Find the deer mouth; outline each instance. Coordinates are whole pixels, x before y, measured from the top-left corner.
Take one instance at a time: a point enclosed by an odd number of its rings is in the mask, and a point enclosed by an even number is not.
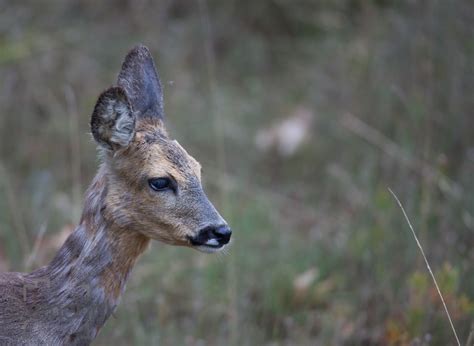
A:
[[[226,246],[224,245],[215,246],[211,245],[193,245],[193,248],[201,252],[206,253],[215,253],[220,251]]]
[[[222,244],[217,241],[214,239],[209,239],[205,242],[202,243],[192,238],[190,238],[190,243],[193,248],[199,251],[206,253],[213,253],[221,251],[226,245],[227,244]]]

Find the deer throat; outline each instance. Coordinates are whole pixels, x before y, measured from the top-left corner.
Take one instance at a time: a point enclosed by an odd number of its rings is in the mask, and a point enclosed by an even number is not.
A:
[[[147,249],[150,239],[136,232],[125,229],[108,220],[105,214],[105,207],[104,203],[107,192],[106,176],[101,169],[88,190],[83,214],[80,224],[68,238],[49,265],[30,274],[29,278],[40,283],[36,292],[36,299],[45,300],[49,310],[48,315],[43,317],[43,321],[51,320],[65,336],[65,341],[75,344],[87,343],[94,339],[105,322],[115,310],[125,289],[126,283],[130,273],[137,259]]]

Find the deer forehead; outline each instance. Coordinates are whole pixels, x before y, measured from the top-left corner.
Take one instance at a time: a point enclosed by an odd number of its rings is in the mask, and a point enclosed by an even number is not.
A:
[[[150,134],[146,135],[139,135],[144,141],[137,140],[146,144],[142,147],[145,152],[144,168],[150,177],[158,177],[171,175],[179,183],[183,184],[195,177],[201,180],[201,165],[190,155],[186,151],[176,140],[172,140],[160,134],[152,136]]]

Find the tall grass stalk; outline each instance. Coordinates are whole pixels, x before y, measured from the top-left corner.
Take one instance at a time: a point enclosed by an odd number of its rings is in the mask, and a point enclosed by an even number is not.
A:
[[[441,300],[447,316],[452,330],[454,334],[458,346],[462,346],[459,339],[448,309],[442,294],[432,270],[430,265],[428,261],[422,246],[406,213],[404,208],[395,193],[389,188],[388,189],[396,201],[400,208],[407,222],[417,244],[419,248],[428,270],[431,277],[437,290],[439,296]]]

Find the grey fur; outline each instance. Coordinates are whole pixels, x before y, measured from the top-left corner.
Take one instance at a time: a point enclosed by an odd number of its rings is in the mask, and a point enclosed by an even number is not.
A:
[[[152,57],[147,47],[139,45],[131,50],[126,57],[119,75],[117,84],[125,90],[127,94],[133,109],[139,117],[155,117],[163,119],[164,115],[164,107],[162,86]]]
[[[106,149],[113,150],[127,146],[133,138],[136,119],[145,117],[163,120],[164,114],[164,107],[162,87],[153,59],[148,49],[142,45],[138,45],[127,54],[117,81],[118,86],[112,87],[103,92],[98,99],[91,118],[91,131],[95,139]]]
[[[107,233],[110,226],[102,215],[103,204],[106,192],[105,188],[100,191],[90,190],[86,202],[88,206],[84,213],[94,213],[87,216],[94,225],[87,225],[85,218],[65,243],[50,264],[29,274],[15,273],[0,273],[0,345],[88,345],[95,337],[99,330],[119,303],[107,297],[100,283],[100,278],[111,266],[114,252]],[[126,278],[118,278],[124,288]],[[104,175],[99,173],[96,179],[105,179]],[[93,227],[97,230],[93,234],[89,227]]]
[[[100,95],[93,112],[91,119],[91,131],[95,139],[104,147],[112,150],[127,146],[133,138],[135,130],[135,123],[136,119],[134,115],[129,101],[125,91],[119,87],[111,87]]]

